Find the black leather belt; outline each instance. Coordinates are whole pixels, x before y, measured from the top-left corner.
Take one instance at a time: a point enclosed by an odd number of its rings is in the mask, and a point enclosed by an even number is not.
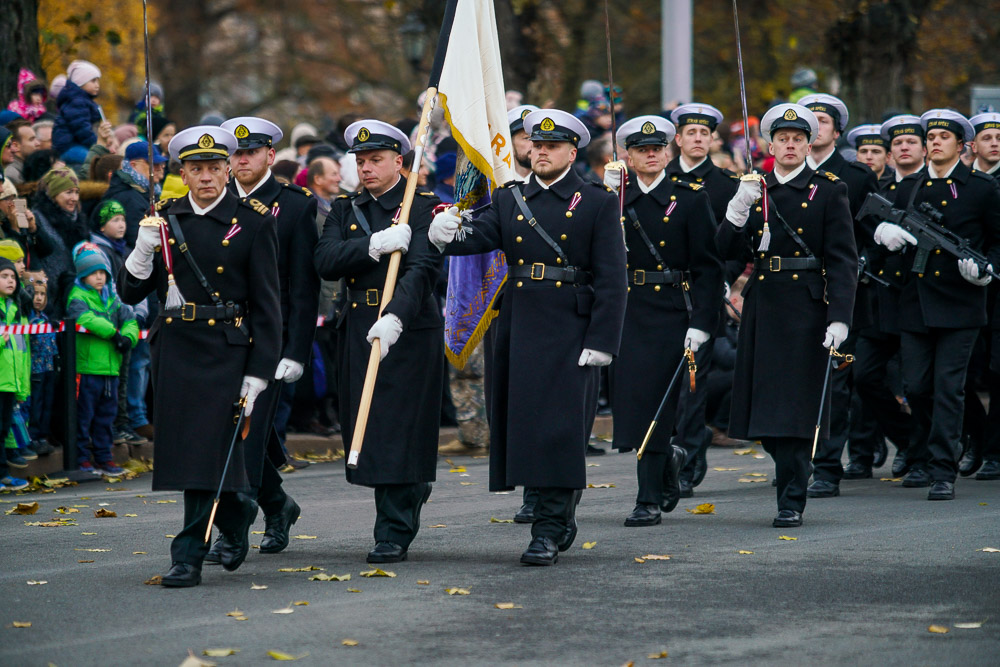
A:
[[[382,289],[371,289],[363,290],[347,289],[347,300],[352,303],[360,304],[373,307],[379,306],[381,301]]]
[[[756,258],[754,261],[754,269],[763,272],[822,270],[824,268],[822,259],[814,257],[798,258],[788,258],[773,256],[766,258]]]
[[[161,313],[162,317],[178,318],[183,321],[189,322],[197,320],[209,320],[226,321],[239,320],[245,315],[246,309],[240,304],[229,302],[223,305],[206,305],[187,302],[179,308],[164,309]]]
[[[509,275],[514,278],[520,278],[538,281],[558,281],[573,284],[589,284],[593,281],[591,273],[582,269],[551,266],[540,263],[536,263],[529,265],[509,266]]]
[[[640,286],[650,284],[674,284],[679,285],[687,279],[685,272],[676,270],[664,271],[656,271],[630,270],[628,274],[629,283],[636,286]]]

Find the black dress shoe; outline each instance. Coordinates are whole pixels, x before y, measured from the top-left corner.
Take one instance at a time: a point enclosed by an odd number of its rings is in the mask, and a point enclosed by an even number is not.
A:
[[[516,523],[526,524],[533,523],[535,519],[534,509],[535,511],[535,505],[531,503],[524,503],[512,519]]]
[[[290,528],[297,520],[301,510],[295,501],[290,497],[286,495],[284,505],[278,513],[270,516],[265,516],[265,533],[260,545],[260,553],[277,553],[285,549],[289,542],[289,534]]]
[[[224,536],[220,531],[215,541],[203,560],[204,563],[213,564],[221,564],[221,555],[224,550],[227,550],[232,548]]]
[[[811,498],[826,498],[835,497],[840,496],[839,485],[825,480],[816,480],[807,487],[807,496]],[[786,512],[791,510],[782,510]]]
[[[976,475],[976,480],[1000,480],[1000,461],[986,461]]]
[[[661,523],[661,508],[654,504],[638,504],[626,519],[624,525],[628,527],[641,527],[657,525]]]
[[[672,452],[664,470],[662,498],[660,509],[664,512],[670,513],[676,506],[681,498],[680,473],[686,462],[686,452],[679,446],[671,445]]]
[[[974,449],[970,447],[961,458],[958,465],[958,472],[962,477],[966,477],[970,476],[978,471],[982,465],[982,460],[979,454]]]
[[[905,452],[898,449],[893,460],[891,473],[893,477],[901,477],[909,471],[909,464],[906,458]]]
[[[201,584],[201,567],[192,564],[180,562],[173,562],[171,567],[167,574],[162,577],[161,585],[165,587],[192,587]]]
[[[879,468],[885,464],[888,456],[888,447],[884,437],[880,437],[876,446],[872,467]]]
[[[377,542],[374,549],[367,554],[367,563],[395,563],[407,560],[407,550],[395,543],[385,541]]]
[[[904,477],[902,483],[902,487],[915,488],[927,487],[931,485],[931,480],[929,475],[923,468],[913,468]]]
[[[555,543],[550,537],[540,536],[532,539],[527,549],[520,558],[520,563],[528,565],[537,565],[546,566],[555,564],[557,562],[559,549]]]
[[[606,454],[606,450],[592,445],[588,443],[586,447],[585,456],[600,456]]]
[[[843,479],[868,479],[873,477],[872,467],[867,466],[859,462],[850,462],[844,469]]]
[[[679,479],[679,498],[689,498],[693,497],[693,487],[691,481],[684,479]]]
[[[954,487],[954,483],[945,481],[934,481],[928,493],[928,500],[953,500],[955,496]]]
[[[780,510],[778,514],[773,520],[772,525],[777,528],[781,528],[798,527],[802,525],[802,514],[799,512],[791,510]]]
[[[220,543],[219,553],[221,565],[228,571],[236,571],[244,561],[249,551],[249,531],[256,518],[258,511],[257,504],[247,498],[244,503],[244,520],[234,534],[225,536],[225,543]]]

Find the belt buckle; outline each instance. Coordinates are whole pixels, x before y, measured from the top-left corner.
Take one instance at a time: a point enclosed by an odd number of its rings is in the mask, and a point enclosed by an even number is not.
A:
[[[530,274],[529,276],[531,280],[539,281],[544,279],[545,271],[546,266],[541,263],[533,263],[531,266]],[[536,268],[540,271],[536,274]]]
[[[182,321],[191,322],[195,320],[196,316],[196,304],[190,302],[186,302],[182,305],[181,312],[181,317]],[[190,306],[190,311],[188,310]],[[190,315],[187,314],[190,312]]]
[[[365,301],[366,305],[374,307],[379,305],[379,298],[378,289],[367,289],[365,295]]]
[[[775,256],[769,257],[769,263],[768,267],[771,272],[781,272],[781,257]]]
[[[647,273],[643,270],[635,270],[633,277],[633,283],[638,286],[646,285],[645,273]]]

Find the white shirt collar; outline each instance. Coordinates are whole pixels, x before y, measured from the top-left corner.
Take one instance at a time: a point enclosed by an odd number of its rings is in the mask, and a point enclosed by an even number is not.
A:
[[[662,182],[666,175],[665,169],[663,170],[649,186],[646,186],[641,179],[637,175],[636,183],[643,194],[647,194],[658,186]]]
[[[982,167],[978,157],[977,156],[974,166],[976,169],[984,172],[988,174],[992,175],[1000,171],[1000,162],[999,162],[989,169],[986,169]]]
[[[226,194],[225,187],[219,197],[208,206],[204,208],[200,207],[194,200],[189,191],[188,198],[194,212],[198,215],[204,215],[213,210],[222,200]]]
[[[393,189],[400,182],[401,178],[401,174],[397,173],[397,178],[393,185],[386,189],[385,191],[378,196],[381,196],[387,193]],[[377,201],[378,197],[369,193],[372,197],[372,199]]]
[[[775,168],[774,173],[775,178],[779,184],[784,184],[792,180],[802,173],[807,165],[804,161],[800,166],[787,175],[782,177]]]
[[[572,167],[571,163],[562,174],[558,177],[548,184],[543,183],[536,174],[535,177],[536,181],[541,188],[547,190],[563,179],[569,172]]]
[[[806,163],[811,169],[816,170],[832,156],[836,149],[836,147],[821,160],[817,163],[811,154],[806,156]]]
[[[696,164],[689,167],[683,155],[679,156],[679,157],[679,163],[681,168],[684,173],[689,173],[699,167],[708,159],[708,155]]]
[[[245,191],[240,183],[234,179],[236,186],[236,188],[240,198],[245,198],[260,188],[271,176],[271,171],[269,167],[265,174],[251,190]]]
[[[927,163],[927,167],[929,178],[933,179],[940,178],[946,178],[950,177],[953,172],[958,165],[962,161],[958,159],[947,172],[941,175],[938,175],[935,169],[933,164],[930,162]]]
[[[900,183],[905,177],[897,167],[895,174],[895,182]],[[919,171],[924,167],[923,161],[916,170],[910,173],[915,173]]]

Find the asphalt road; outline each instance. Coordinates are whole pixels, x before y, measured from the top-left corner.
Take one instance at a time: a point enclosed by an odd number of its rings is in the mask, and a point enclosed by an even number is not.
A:
[[[216,648],[239,649],[233,657],[205,658],[221,665],[272,665],[268,650],[303,656],[298,664],[634,664],[996,665],[1000,654],[1000,554],[979,550],[1000,547],[1000,482],[959,481],[953,502],[927,502],[926,491],[876,479],[843,483],[841,498],[809,501],[802,529],[773,529],[774,491],[767,481],[773,473],[770,461],[713,447],[707,480],[656,528],[625,528],[622,523],[634,500],[634,459],[630,454],[590,458],[590,483],[615,485],[587,490],[579,509],[580,537],[554,568],[524,568],[517,560],[530,539],[527,526],[490,521],[512,517],[521,495],[488,493],[486,459],[456,458],[466,472],[452,472],[444,460],[408,562],[386,566],[395,578],[362,578],[374,514],[371,491],[346,484],[341,463],[319,464],[287,476],[286,487],[303,508],[292,534],[315,539],[296,539],[279,555],[252,553],[236,573],[206,566],[203,584],[195,589],[167,589],[143,582],[169,568],[168,535],[181,527],[180,493],[151,493],[149,475],[121,484],[92,483],[46,495],[0,496],[0,508],[8,510],[14,501],[39,501],[41,508],[35,516],[0,516],[0,665],[179,665],[189,653]],[[24,521],[52,520],[59,505],[79,510],[77,526],[25,526]],[[321,566],[321,574],[351,575],[349,582],[310,581],[315,572],[278,572],[279,568]],[[714,515],[687,513],[701,503],[714,503]],[[94,518],[103,502],[118,518]],[[635,562],[635,557],[669,554],[670,559]],[[303,600],[289,615],[271,613]],[[946,635],[927,631],[931,624],[948,628]],[[469,595],[448,595],[448,588],[465,588]],[[661,663],[648,658],[663,651],[670,656]],[[954,624],[980,622],[982,627],[961,629]],[[516,609],[497,609],[496,603],[515,603]],[[12,628],[14,622],[31,622],[30,628]],[[238,608],[247,620],[226,615]]]

